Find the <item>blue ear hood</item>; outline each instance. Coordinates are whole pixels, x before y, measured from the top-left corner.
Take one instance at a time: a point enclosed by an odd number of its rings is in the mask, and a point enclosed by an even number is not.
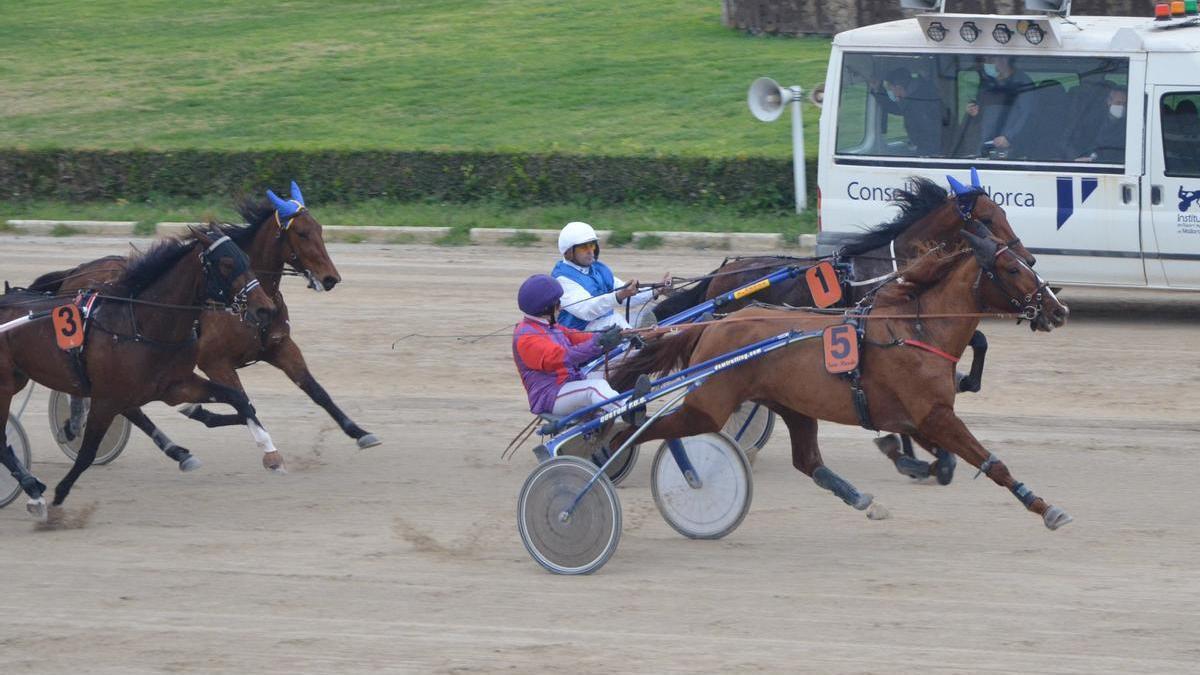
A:
[[[977,169],[971,166],[970,173],[972,187],[982,189]]]
[[[306,206],[299,187],[295,181],[292,181],[290,185],[291,199],[297,202],[302,206]],[[977,185],[977,176],[974,175],[974,169],[972,169],[974,178]]]
[[[284,200],[280,198],[272,191],[268,189],[266,194],[276,209],[281,218],[289,218],[297,214],[303,207],[303,203],[296,200]]]
[[[970,192],[972,190],[955,179],[953,176],[947,175],[947,179],[950,185],[952,192],[957,196],[961,196]]]

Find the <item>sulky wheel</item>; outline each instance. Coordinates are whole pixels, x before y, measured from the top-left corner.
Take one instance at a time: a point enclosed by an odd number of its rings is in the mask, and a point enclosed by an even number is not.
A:
[[[589,460],[596,466],[602,466],[608,458],[608,450],[597,438],[587,439],[578,436],[566,442],[558,448],[558,456],[571,456]],[[606,473],[614,486],[619,484],[631,474],[637,460],[639,452],[639,446],[635,444],[628,448],[608,466]]]
[[[75,461],[82,444],[83,436],[82,424],[77,434],[69,439],[65,429],[71,415],[69,395],[58,391],[51,391],[49,399],[49,420],[51,432],[63,453]],[[109,464],[119,456],[128,442],[132,424],[123,416],[116,416],[109,429],[101,440],[93,463],[97,465]],[[90,406],[90,399],[85,398],[82,419],[86,420],[88,410]]]
[[[602,567],[616,550],[621,530],[621,507],[610,480],[602,475],[580,500],[574,511],[568,517],[566,513],[598,470],[589,461],[567,456],[560,456],[542,463],[533,470],[521,490],[518,502],[518,528],[523,543],[534,560],[551,572],[568,575],[588,574]]]
[[[763,448],[769,440],[772,434],[775,422],[775,414],[766,407],[751,401],[745,401],[737,408],[721,430],[740,444],[751,465],[755,461],[759,450]]]
[[[694,482],[683,474],[670,448],[671,441],[662,443],[655,456],[651,471],[651,487],[654,500],[665,520],[677,531],[692,539],[720,539],[736,529],[748,512],[752,497],[752,481],[749,464],[740,446],[724,433],[710,433],[682,439],[678,441],[695,473]]]
[[[640,445],[634,444],[623,451],[606,469],[606,473],[614,486],[619,484],[631,474],[637,460]],[[601,449],[593,455],[592,460],[597,466],[602,466],[607,459],[601,454],[605,451]]]
[[[30,469],[32,459],[30,446],[28,438],[21,424],[15,419],[8,419],[6,429],[6,443],[12,447],[15,455],[26,469]],[[16,479],[12,477],[6,468],[0,466],[0,508],[9,504],[21,494],[22,490]]]

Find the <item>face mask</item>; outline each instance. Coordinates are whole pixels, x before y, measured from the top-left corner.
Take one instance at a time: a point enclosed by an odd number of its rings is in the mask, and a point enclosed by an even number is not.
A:
[[[998,70],[996,64],[986,63],[983,66],[983,71],[988,77],[995,78],[998,76]]]
[[[893,102],[898,102],[898,98],[894,91],[890,89],[886,89],[886,93],[888,98]]]
[[[1111,116],[1117,119],[1123,118],[1125,111],[1125,105],[1109,105],[1109,111]]]

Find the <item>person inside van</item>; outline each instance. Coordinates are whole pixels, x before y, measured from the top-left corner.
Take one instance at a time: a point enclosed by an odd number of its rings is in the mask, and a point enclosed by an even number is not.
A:
[[[1126,121],[1126,111],[1127,95],[1124,89],[1114,84],[1104,100],[1106,111],[1105,117],[1095,129],[1094,134],[1088,143],[1081,149],[1080,154],[1075,160],[1080,162],[1123,163],[1125,154]]]
[[[897,67],[888,72],[880,87],[878,81],[872,83],[872,91],[883,110],[890,114],[902,116],[909,143],[915,147],[919,156],[936,156],[941,154],[942,110],[941,99],[934,85],[927,79],[912,74],[906,67]]]
[[[1011,56],[990,55],[983,58],[979,96],[981,133],[984,156],[994,152],[999,155],[1008,156],[1012,151],[1013,145],[1019,142],[1028,125],[1034,107],[1033,82],[1027,74],[1015,68]]]
[[[1098,128],[1102,125],[1108,115],[1107,98],[1113,84],[1104,77],[1106,71],[1102,69],[1096,69],[1079,74],[1079,84],[1068,92],[1068,100],[1067,117],[1071,122],[1067,129],[1063,151],[1064,159],[1072,159],[1078,156],[1086,146],[1090,145]]]

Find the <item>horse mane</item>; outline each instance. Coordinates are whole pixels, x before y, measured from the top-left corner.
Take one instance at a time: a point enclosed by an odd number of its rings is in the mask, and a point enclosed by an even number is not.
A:
[[[192,234],[176,237],[170,237],[155,243],[146,252],[136,252],[130,256],[128,266],[116,283],[132,296],[137,294],[150,285],[194,248],[198,241]]]
[[[886,245],[896,239],[911,226],[945,203],[949,195],[948,191],[928,178],[917,176],[910,176],[905,187],[894,192],[894,204],[899,207],[900,213],[891,221],[873,227],[847,238],[847,242],[839,249],[838,254],[842,256],[850,256],[861,255]],[[973,198],[985,192],[977,188],[961,196],[965,198]]]
[[[969,248],[961,247],[950,250],[938,246],[928,248],[921,252],[914,262],[900,271],[896,280],[881,287],[876,295],[876,305],[898,304],[910,301],[943,279],[956,267],[966,259],[971,259]]]
[[[243,225],[210,221],[209,227],[218,231],[221,235],[228,236],[243,250],[247,250],[256,235],[261,228],[274,213],[275,207],[267,200],[244,196],[236,199],[235,208],[247,224]]]

